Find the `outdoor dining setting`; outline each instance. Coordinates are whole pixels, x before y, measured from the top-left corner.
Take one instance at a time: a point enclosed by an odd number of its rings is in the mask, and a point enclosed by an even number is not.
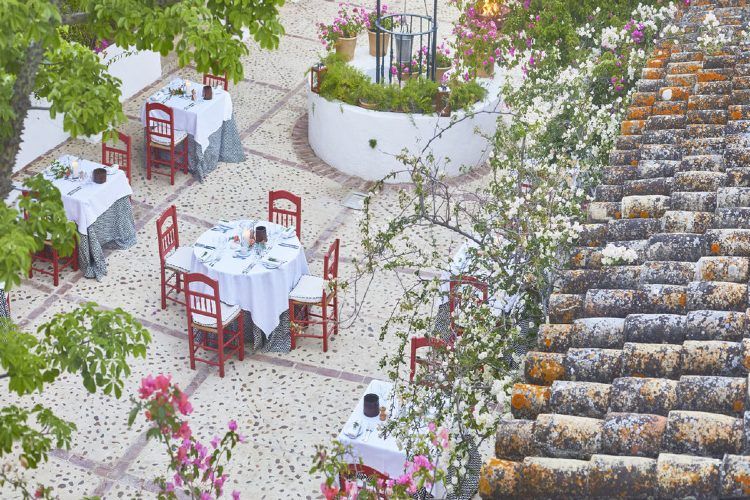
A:
[[[0,9],[0,281],[0,499],[187,499],[464,500],[512,498],[750,498],[750,29],[750,6],[739,0],[538,1],[472,0],[343,3],[323,0],[203,1],[2,0]]]

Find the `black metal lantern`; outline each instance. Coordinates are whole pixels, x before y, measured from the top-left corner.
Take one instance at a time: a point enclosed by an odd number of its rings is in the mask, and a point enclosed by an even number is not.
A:
[[[320,94],[320,88],[323,76],[327,70],[327,68],[323,63],[319,62],[313,66],[310,71],[310,88],[312,92]]]
[[[376,63],[376,83],[392,82],[395,75],[399,82],[404,78],[416,75],[425,77],[434,81],[436,76],[435,65],[437,45],[437,0],[433,0],[433,8],[432,15],[424,15],[408,13],[392,14],[381,17],[381,0],[377,0],[376,8],[377,18],[375,23],[376,31]],[[390,51],[384,43],[391,39]],[[386,46],[386,50],[380,49]]]

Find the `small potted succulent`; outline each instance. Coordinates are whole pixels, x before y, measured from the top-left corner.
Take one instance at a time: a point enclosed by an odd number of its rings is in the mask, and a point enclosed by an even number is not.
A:
[[[337,16],[331,24],[320,23],[318,26],[318,34],[319,38],[328,51],[335,49],[344,60],[349,61],[353,59],[356,47],[357,36],[364,30],[365,25],[363,19],[362,9],[358,7],[353,7],[348,4],[340,4],[340,8],[338,12]]]
[[[369,44],[369,54],[374,57],[386,55],[390,42],[390,34],[382,33],[380,51],[378,55],[377,50],[376,34],[377,28],[376,24],[378,16],[376,8],[365,13],[363,17],[363,21],[368,32]],[[381,28],[392,30],[393,24],[392,18],[381,19]],[[388,15],[388,6],[384,4],[381,6],[380,17]]]

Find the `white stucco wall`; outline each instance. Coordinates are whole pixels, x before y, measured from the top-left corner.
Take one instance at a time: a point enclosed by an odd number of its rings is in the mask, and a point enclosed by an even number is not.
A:
[[[492,79],[483,81],[488,90],[487,99],[473,107],[474,116],[461,120],[466,114],[462,111],[455,113],[453,119],[458,119],[454,125],[449,127],[452,119],[447,117],[374,111],[336,101],[328,101],[316,94],[308,91],[308,140],[316,155],[331,166],[347,174],[370,180],[380,180],[390,173],[403,171],[406,167],[395,157],[405,149],[412,155],[424,157],[423,149],[432,138],[440,134],[430,145],[426,152],[431,152],[440,168],[449,176],[460,175],[462,167],[475,167],[485,162],[489,153],[488,142],[477,129],[489,136],[496,130],[498,115],[489,111],[498,111],[501,107],[499,91],[503,78],[499,75]],[[400,173],[386,182],[406,182],[410,179],[406,173]],[[374,148],[370,145],[371,139],[377,142]]]
[[[14,171],[18,170],[38,157],[66,140],[70,136],[62,129],[62,116],[58,116],[55,120],[50,119],[48,111],[30,111],[24,123],[25,129],[22,135],[22,144],[16,159]],[[158,53],[147,51],[142,51],[114,61],[109,68],[109,73],[121,80],[122,100],[129,98],[161,77],[161,61]],[[108,62],[124,52],[122,48],[115,46],[110,46],[103,54],[104,61]],[[45,106],[45,101],[40,102],[32,98],[36,106]]]

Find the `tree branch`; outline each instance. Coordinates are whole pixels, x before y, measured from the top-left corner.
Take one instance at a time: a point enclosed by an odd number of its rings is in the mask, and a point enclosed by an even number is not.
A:
[[[52,108],[49,107],[39,106],[31,106],[27,109],[30,111],[48,111]]]

